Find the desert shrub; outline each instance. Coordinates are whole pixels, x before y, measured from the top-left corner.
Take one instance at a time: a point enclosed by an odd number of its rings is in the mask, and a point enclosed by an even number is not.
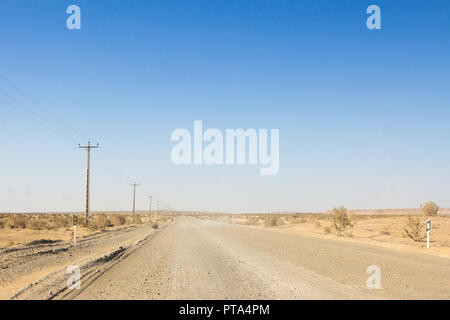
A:
[[[103,213],[99,213],[90,218],[89,223],[89,228],[94,229],[92,230],[97,230],[101,229],[102,230],[106,228],[107,227],[111,226],[111,223],[107,216]]]
[[[158,229],[159,225],[157,223],[153,223],[152,226],[153,229]]]
[[[314,226],[317,230],[318,229],[321,227],[321,223],[318,221],[317,220],[314,224]]]
[[[341,206],[342,207],[335,207],[333,210],[332,226],[335,231],[339,234],[346,230],[347,228],[352,227],[352,224],[350,218],[348,217],[347,210],[345,207]]]
[[[3,219],[0,219],[0,228],[4,228],[5,227],[5,223]]]
[[[327,226],[326,225],[323,229],[325,233],[326,234],[330,234],[331,232],[331,227]]]
[[[26,219],[25,215],[13,215],[9,217],[8,217],[6,221],[6,226],[9,228],[26,228],[27,218]]]
[[[56,215],[51,215],[48,222],[48,228],[54,229],[65,228],[69,227],[73,225],[73,218],[71,215],[63,214],[65,215],[59,214],[54,214]]]
[[[50,226],[45,218],[37,217],[35,218],[29,219],[26,223],[26,227],[27,229],[36,230],[48,230]]]
[[[353,233],[351,231],[347,231],[346,233],[345,231],[345,236],[349,237],[353,237]]]
[[[422,213],[426,216],[435,216],[438,214],[439,208],[434,202],[430,201],[420,205],[422,210]]]
[[[249,217],[247,218],[248,224],[249,225],[259,225],[259,218],[255,217]]]
[[[132,218],[132,223],[135,224],[142,224],[142,221],[140,217],[138,216],[140,215],[134,215]]]
[[[117,226],[124,225],[126,222],[126,217],[123,216],[118,214],[113,214],[111,217],[111,223],[113,226]]]
[[[414,218],[409,215],[408,214],[406,224],[404,228],[404,234],[408,237],[417,242],[423,240],[424,236],[423,228],[423,224],[421,221],[420,217],[416,217]]]
[[[274,215],[269,215],[265,217],[264,222],[264,226],[267,227],[276,227],[278,224],[278,217]]]

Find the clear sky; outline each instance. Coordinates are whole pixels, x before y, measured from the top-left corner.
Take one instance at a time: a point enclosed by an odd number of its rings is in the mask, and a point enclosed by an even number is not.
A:
[[[394,208],[417,207],[423,201],[432,200],[442,207],[450,207],[450,4],[448,0],[418,1],[282,0],[124,1],[0,0],[0,73],[52,113],[84,135],[100,143],[100,149],[92,151],[92,210],[122,210],[131,208],[131,181],[142,183],[137,190],[137,209],[147,209],[147,195],[151,194],[177,209],[239,212],[318,211],[341,205],[351,208]],[[53,119],[0,78],[0,141],[1,147],[0,211],[82,211],[84,207],[86,151],[78,149],[77,143],[87,143],[86,137],[66,137],[42,126],[4,103],[11,96],[44,118]],[[276,128],[280,130],[280,170],[275,176],[259,176],[259,166],[175,166],[170,159],[172,130],[179,128],[193,129],[193,120],[202,120],[205,128]],[[81,7],[82,30],[68,30],[66,8],[73,3]],[[381,7],[381,30],[368,30],[366,9],[371,3]]]

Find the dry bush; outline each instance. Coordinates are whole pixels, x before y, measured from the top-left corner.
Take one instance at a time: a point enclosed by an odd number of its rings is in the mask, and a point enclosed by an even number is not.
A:
[[[247,217],[248,226],[249,225],[259,225],[260,223],[260,219],[257,217]]]
[[[132,224],[142,224],[142,221],[139,215],[134,215],[132,218]]]
[[[49,230],[50,228],[50,226],[45,217],[36,217],[29,219],[26,223],[26,227],[27,229],[36,230]]]
[[[424,236],[423,228],[423,224],[421,221],[420,217],[416,217],[414,218],[409,215],[408,214],[406,224],[404,228],[404,234],[408,237],[417,242],[423,240]]]
[[[67,228],[73,225],[73,219],[71,215],[63,214],[65,215],[59,214],[55,214],[47,218],[48,220],[48,228],[51,229]]]
[[[331,227],[327,226],[326,225],[323,229],[325,233],[326,234],[330,234],[331,232]]]
[[[434,202],[430,201],[420,205],[422,212],[425,216],[434,216],[438,215],[439,209],[440,209]]]
[[[353,237],[353,233],[351,231],[347,231],[345,234],[345,236],[349,237]]]
[[[276,227],[278,224],[278,217],[275,215],[267,215],[264,220],[264,226],[267,227]]]
[[[111,224],[114,226],[120,226],[125,224],[126,222],[126,217],[118,214],[113,214],[110,219]]]
[[[338,233],[336,234],[340,234],[348,228],[353,226],[349,217],[348,218],[347,210],[345,207],[341,206],[342,207],[335,207],[333,210],[333,214],[332,225],[333,229]]]
[[[321,227],[321,223],[318,221],[317,220],[314,224],[314,228],[317,229],[319,229]]]
[[[107,227],[111,226],[111,223],[107,216],[103,213],[98,213],[100,214],[95,214],[93,218],[92,216],[89,221],[89,225],[88,227],[93,230],[102,230],[106,228]]]
[[[277,226],[282,226],[286,224],[284,218],[282,216],[278,216],[280,217],[277,217]]]
[[[18,214],[14,214],[14,215],[8,217],[6,221],[6,227],[11,228],[26,228],[27,218],[25,215]]]

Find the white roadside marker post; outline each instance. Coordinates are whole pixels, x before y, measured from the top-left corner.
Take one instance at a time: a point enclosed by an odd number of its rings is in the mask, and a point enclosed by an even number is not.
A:
[[[427,249],[429,249],[430,236],[431,226],[431,221],[429,218],[426,222],[426,226],[427,240]]]

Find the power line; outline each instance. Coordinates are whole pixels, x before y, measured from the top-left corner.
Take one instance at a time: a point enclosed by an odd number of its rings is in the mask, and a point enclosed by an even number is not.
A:
[[[37,112],[32,108],[0,88],[0,92],[9,99],[12,103],[0,97],[0,101],[30,119],[49,130],[67,139],[78,142],[79,139],[85,139],[90,140],[88,137],[60,118],[51,112],[40,103],[15,84],[0,73],[0,78],[46,114],[52,118],[50,119],[43,114]],[[89,141],[87,146],[79,146],[79,148],[87,149],[88,153],[87,166],[86,197],[86,223],[88,223],[90,207],[90,192],[89,188],[90,178],[90,150],[94,148],[99,148],[98,144],[93,146],[90,141]],[[126,172],[122,170],[115,170],[106,163],[101,161],[98,163],[105,168],[120,174],[125,178]],[[135,214],[135,189],[139,184],[134,183],[133,200],[133,214]],[[160,203],[163,211],[164,209],[164,204],[158,200],[158,216],[160,213]],[[152,196],[150,196],[150,214],[152,211],[151,204]],[[106,159],[99,154],[100,158]]]
[[[8,106],[25,116],[39,124],[51,131],[67,139],[77,142],[77,140],[72,136],[70,136],[63,132],[55,128],[48,125],[44,122],[38,118],[36,118],[33,116],[27,113],[20,108],[10,103],[4,99],[0,97],[0,101],[1,101]]]
[[[6,78],[3,74],[0,73],[0,78],[1,78],[7,83],[15,89],[30,101],[58,122],[59,122],[66,126],[72,133],[74,135],[78,138],[89,140],[89,138],[85,135],[63,120],[51,112],[35,99],[21,89],[15,84],[10,80]]]
[[[21,107],[25,109],[36,117],[45,122],[49,125],[66,134],[72,136],[76,138],[80,138],[75,135],[69,131],[61,127],[49,120],[45,118],[33,110],[29,107],[18,100],[14,97],[5,92],[4,90],[0,89],[1,94],[2,93],[17,104],[21,106]]]

